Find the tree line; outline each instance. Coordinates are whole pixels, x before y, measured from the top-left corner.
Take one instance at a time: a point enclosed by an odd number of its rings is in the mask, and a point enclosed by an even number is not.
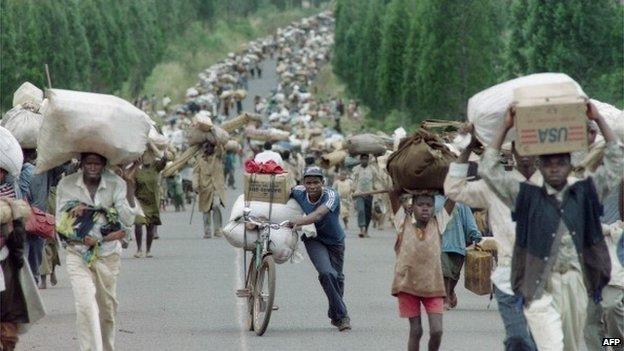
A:
[[[616,0],[554,0],[550,1],[530,0],[338,0],[335,9],[336,21],[335,44],[333,63],[334,72],[347,84],[348,92],[370,108],[372,117],[377,120],[392,119],[391,123],[415,123],[426,118],[462,119],[465,115],[467,100],[474,94],[490,86],[511,78],[537,72],[563,72],[575,79],[591,97],[623,107],[624,103],[624,7]]]
[[[209,23],[218,16],[245,16],[258,10],[260,6],[272,5],[281,10],[290,6],[301,6],[301,1],[293,0],[138,0],[126,1],[104,0],[0,0],[0,106],[5,110],[11,107],[12,93],[23,81],[29,81],[40,87],[47,86],[44,65],[48,63],[53,87],[107,93],[114,93],[126,85],[127,90],[136,96],[141,90],[144,80],[161,60],[169,42],[185,30],[188,24],[194,21]]]

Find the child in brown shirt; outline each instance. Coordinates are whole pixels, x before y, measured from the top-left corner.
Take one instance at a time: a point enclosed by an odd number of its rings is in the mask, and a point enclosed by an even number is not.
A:
[[[429,350],[438,350],[441,343],[442,333],[442,316],[445,293],[441,264],[441,235],[434,212],[434,194],[427,192],[414,195],[402,204],[399,198],[400,190],[391,194],[392,207],[395,214],[395,224],[398,234],[395,250],[397,255],[394,278],[392,286],[392,295],[398,297],[400,317],[409,318],[410,326],[410,334],[408,344],[408,351],[419,350],[419,344],[423,331],[420,315],[420,305],[422,304],[427,312],[430,326]]]

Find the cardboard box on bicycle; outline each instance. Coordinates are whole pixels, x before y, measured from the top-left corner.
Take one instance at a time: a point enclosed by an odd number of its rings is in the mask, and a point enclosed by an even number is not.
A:
[[[271,202],[271,197],[274,203],[286,204],[290,197],[290,192],[293,185],[292,177],[289,173],[277,174],[255,174],[245,173],[244,178],[244,192],[246,201],[252,201]]]
[[[586,97],[579,91],[574,83],[561,83],[530,86],[514,89],[514,100],[516,104],[515,126],[517,135],[516,142],[517,150],[520,155],[539,155],[571,152],[587,148],[587,136]]]

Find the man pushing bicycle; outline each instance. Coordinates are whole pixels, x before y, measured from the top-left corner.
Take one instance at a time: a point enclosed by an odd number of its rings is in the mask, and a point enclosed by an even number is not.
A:
[[[340,223],[340,201],[338,193],[331,188],[324,186],[324,176],[322,170],[318,167],[309,167],[304,172],[302,184],[293,188],[290,196],[297,201],[306,215],[290,221],[286,226],[293,227],[314,224],[318,235],[314,238],[303,238],[304,243],[308,254],[319,275],[319,281],[329,301],[328,316],[331,320],[331,324],[335,326],[341,331],[351,330],[351,328],[346,306],[343,300],[344,290],[344,277],[343,270],[345,243],[345,235]]]

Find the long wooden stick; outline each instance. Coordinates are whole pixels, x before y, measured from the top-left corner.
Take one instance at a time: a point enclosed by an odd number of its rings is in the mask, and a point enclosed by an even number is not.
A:
[[[379,194],[388,193],[394,190],[392,189],[385,189],[383,190],[378,190],[369,192],[357,193],[352,195],[352,198]]]
[[[50,79],[49,67],[47,63],[45,65],[45,72],[47,77],[48,87],[50,89],[52,89],[51,78]]]

